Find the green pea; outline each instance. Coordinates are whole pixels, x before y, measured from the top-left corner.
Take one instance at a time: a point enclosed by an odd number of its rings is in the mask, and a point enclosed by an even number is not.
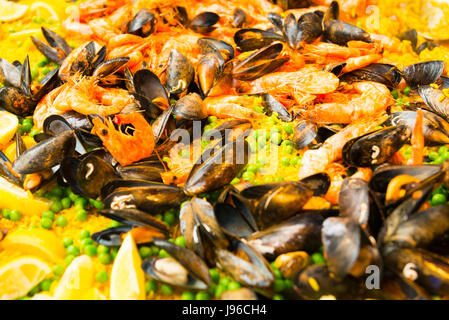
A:
[[[64,227],[67,226],[68,222],[67,218],[63,215],[59,216],[56,220],[56,224],[60,227]]]
[[[280,134],[277,132],[275,132],[271,134],[271,142],[274,144],[278,145],[282,142],[282,138]]]
[[[208,118],[208,122],[210,123],[214,123],[217,122],[218,118],[215,116],[209,116]]]
[[[158,254],[159,254],[160,257],[165,258],[170,257],[170,256],[164,249],[160,249]]]
[[[112,260],[115,260],[116,256],[118,253],[119,248],[117,247],[113,248],[111,250],[111,256]]]
[[[195,299],[195,295],[192,292],[188,291],[184,291],[181,295],[181,300],[193,300]]]
[[[70,208],[72,203],[72,202],[69,197],[66,197],[62,199],[61,202],[63,208],[66,209]]]
[[[155,255],[159,255],[160,249],[158,247],[154,246],[151,247],[152,251],[152,254]]]
[[[265,176],[263,180],[263,181],[265,184],[270,183],[272,183],[274,180],[275,179],[271,176]]]
[[[274,296],[273,294],[273,300],[284,300],[283,296],[279,294],[275,294]]]
[[[276,278],[278,279],[282,279],[283,276],[281,272],[278,268],[274,267],[272,268],[273,270],[273,272]]]
[[[95,245],[91,244],[92,245],[87,245],[84,247],[84,251],[89,257],[93,257],[97,255],[97,247]]]
[[[47,279],[43,280],[40,284],[40,289],[43,291],[49,291],[51,286],[52,282],[50,279]]]
[[[398,99],[399,95],[399,93],[396,89],[391,91],[391,95],[392,95],[394,99]]]
[[[144,259],[152,255],[152,251],[150,247],[144,246],[142,247],[140,247],[139,249],[140,257],[141,255],[142,259]]]
[[[249,172],[248,171],[244,172],[242,176],[243,180],[249,181],[253,181],[255,177],[255,174],[253,172]]]
[[[183,236],[180,236],[175,239],[175,244],[177,244],[177,245],[182,247],[186,247],[186,245],[185,240]]]
[[[72,255],[76,256],[80,255],[80,249],[79,247],[75,245],[72,245],[67,248],[67,255]]]
[[[289,279],[285,279],[284,282],[284,286],[286,290],[288,289],[292,289],[293,287],[293,281]]]
[[[107,272],[105,271],[101,271],[97,273],[95,277],[96,281],[100,283],[104,283],[108,281],[109,280],[109,276]]]
[[[404,95],[409,96],[409,95],[411,91],[411,89],[408,85],[403,91],[403,93]]]
[[[300,164],[301,159],[299,158],[301,157],[295,156],[292,157],[290,162],[292,166],[298,166],[296,165]]]
[[[102,210],[104,208],[104,204],[100,201],[99,200],[89,199],[89,203],[95,208],[99,210]]]
[[[240,183],[242,181],[240,179],[236,177],[236,178],[233,179],[230,183],[231,185],[235,185]]]
[[[219,285],[222,285],[227,288],[228,284],[232,281],[230,278],[226,277],[221,277],[219,281]]]
[[[46,75],[51,71],[49,67],[43,67],[41,71],[43,75]]]
[[[226,287],[222,285],[217,285],[215,289],[215,293],[214,294],[215,298],[220,298],[220,297],[223,293],[224,292],[226,291]]]
[[[110,228],[113,228],[121,226],[121,223],[115,220],[112,220],[110,224]]]
[[[434,161],[435,164],[439,165],[443,164],[445,160],[444,157],[440,156],[438,156]]]
[[[46,66],[49,62],[50,61],[46,58],[43,59],[37,63],[37,66],[40,68],[42,68]]]
[[[59,265],[55,265],[53,269],[53,274],[57,276],[61,276],[64,272],[65,270],[64,266],[57,264]]]
[[[150,280],[145,282],[145,289],[147,294],[151,292],[155,292],[156,291],[158,286],[156,281],[154,280]]]
[[[55,213],[52,211],[48,210],[44,212],[43,211],[42,218],[47,218],[52,220],[53,221],[55,217]]]
[[[259,171],[259,167],[257,165],[253,164],[249,164],[246,168],[246,171],[251,172],[253,172],[255,174]]]
[[[25,122],[21,127],[22,133],[29,133],[31,130],[33,125],[28,123],[25,124]]]
[[[87,218],[87,212],[84,210],[80,210],[76,212],[76,219],[81,222],[85,221]]]
[[[293,147],[289,145],[284,148],[284,152],[288,154],[292,154],[293,150]]]
[[[433,151],[431,151],[428,156],[430,160],[434,161],[435,160],[438,158],[439,154],[437,152]]]
[[[89,238],[90,238],[90,232],[87,230],[81,230],[80,233],[80,239]]]
[[[227,289],[230,290],[236,290],[241,288],[241,287],[240,283],[236,282],[237,281],[233,281],[229,283]]]
[[[261,107],[255,107],[254,110],[259,113],[264,113],[264,109]]]
[[[63,240],[63,244],[65,248],[67,248],[73,244],[73,240],[70,238],[66,238]]]
[[[176,219],[174,214],[172,212],[168,212],[164,214],[163,222],[164,221],[167,225],[169,225],[173,224]]]
[[[50,208],[50,210],[56,213],[62,210],[63,208],[63,207],[60,201],[56,201],[55,203],[54,201]]]
[[[10,217],[11,210],[9,209],[3,209],[2,212],[2,217],[6,219],[9,219]]]
[[[432,197],[431,201],[430,201],[432,206],[436,206],[441,205],[447,202],[447,199],[445,195],[443,194],[434,194]]]
[[[41,75],[37,78],[37,82],[41,83],[44,79],[46,77],[44,75]]]
[[[276,279],[273,283],[273,287],[272,285],[273,290],[277,293],[284,291],[285,289],[284,281],[280,279]]]
[[[216,283],[219,281],[220,275],[218,270],[216,269],[210,269],[209,271],[212,281]]]
[[[19,221],[21,219],[21,215],[19,211],[17,210],[11,210],[9,217],[10,220],[13,221]]]
[[[112,259],[111,260],[111,255],[107,253],[100,253],[98,256],[99,261],[104,265],[106,265],[110,264]]]
[[[33,80],[37,78],[39,75],[39,68],[33,67],[31,70],[31,76]]]
[[[50,229],[52,227],[53,221],[52,219],[46,218],[42,218],[41,220],[41,224],[42,228],[46,229]]]
[[[36,286],[30,290],[28,294],[31,296],[33,296],[39,292],[40,290],[40,285],[38,285]]]
[[[174,291],[172,287],[166,284],[161,284],[161,288],[160,288],[162,293],[167,296],[171,296],[172,295]]]
[[[283,129],[286,133],[291,134],[293,133],[293,124],[291,123],[285,123],[284,122]]]
[[[281,147],[286,148],[288,146],[292,146],[293,148],[293,142],[289,140],[285,140],[281,143]]]
[[[443,145],[444,146],[440,146],[438,150],[438,153],[441,154],[439,155],[444,154],[449,152],[449,148],[447,146]]]
[[[282,165],[288,167],[286,166],[290,166],[290,158],[288,157],[282,157],[281,161]]]
[[[209,294],[206,292],[198,292],[195,297],[196,300],[209,300],[210,298]]]
[[[97,251],[99,254],[104,253],[109,253],[109,248],[106,246],[100,244],[97,249]]]
[[[315,253],[311,255],[311,259],[314,265],[315,264],[325,264],[325,260],[323,256],[320,252],[316,252],[318,253]]]
[[[77,201],[80,197],[76,194],[74,193],[70,190],[69,189],[68,195],[69,199],[75,204],[76,204],[76,199]]]
[[[80,197],[76,196],[78,197],[74,200],[74,203],[75,207],[80,209],[84,209],[86,204],[87,204],[88,200],[86,198]]]
[[[71,263],[76,257],[77,256],[72,255],[68,255],[66,256],[64,261],[66,266],[69,266]]]
[[[59,198],[63,197],[64,193],[65,193],[63,188],[59,186],[55,186],[50,192],[50,194]],[[26,120],[28,119],[24,119],[24,123]]]

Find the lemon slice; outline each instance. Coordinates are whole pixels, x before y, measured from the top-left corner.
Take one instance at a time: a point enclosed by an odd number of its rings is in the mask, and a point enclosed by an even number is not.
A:
[[[34,196],[30,193],[4,179],[5,178],[0,177],[0,208],[13,209],[17,209],[21,214],[26,215],[38,215],[49,209],[50,203],[47,199],[39,198]]]
[[[64,273],[54,292],[53,298],[63,300],[83,300],[89,293],[94,284],[94,266],[91,258],[86,255],[82,255],[74,259]]]
[[[14,136],[17,130],[19,122],[17,117],[14,115],[8,112],[4,111],[0,111],[0,145],[4,145],[8,143]],[[0,2],[0,9],[1,7],[1,0]]]
[[[110,293],[111,299],[118,300],[145,300],[145,277],[141,265],[142,262],[135,243],[130,233],[128,233],[125,238],[121,246],[114,262],[111,274]]]
[[[34,287],[47,277],[52,271],[51,266],[39,258],[30,256],[23,256],[11,260],[0,266],[0,300],[8,299],[16,299],[25,295]]]
[[[44,17],[45,15],[42,14],[42,11],[47,11],[48,14],[47,17],[49,17],[55,21],[58,21],[59,19],[58,15],[50,5],[44,2],[38,1],[32,4],[30,8],[31,11],[35,11],[36,12],[38,17]]]
[[[50,231],[42,229],[35,228],[33,229],[25,229],[15,230],[8,233],[4,240],[0,242],[0,248],[12,252],[18,252],[25,255],[31,255],[39,257],[49,262],[60,263],[63,261],[65,254],[64,248],[61,242],[55,234]]]
[[[0,21],[3,22],[7,22],[19,19],[24,16],[28,9],[28,5],[24,5],[10,1],[1,0],[3,1],[0,1]]]
[[[16,144],[17,143],[13,142],[4,150],[4,153],[8,159],[12,162],[14,162],[16,159]],[[32,138],[33,137],[27,136],[22,137],[22,138],[27,149],[28,149],[32,147],[37,144],[35,140]]]

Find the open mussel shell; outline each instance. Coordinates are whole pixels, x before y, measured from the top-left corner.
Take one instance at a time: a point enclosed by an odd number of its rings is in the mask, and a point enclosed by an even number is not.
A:
[[[170,53],[167,67],[166,76],[166,82],[165,84],[169,93],[173,95],[179,94],[187,90],[189,86],[194,78],[195,71],[193,66],[191,62],[183,55],[174,48]]]
[[[164,86],[161,83],[159,78],[151,71],[147,69],[140,69],[134,74],[133,81],[135,89],[138,94],[143,96],[148,99],[152,103],[162,103],[168,106],[169,104],[169,98],[168,93]]]
[[[126,208],[128,209],[104,209],[99,211],[99,214],[108,218],[133,227],[140,226],[147,227],[145,226],[153,227],[157,229],[168,236],[169,230],[167,225],[159,219],[154,218],[151,214],[135,209]]]
[[[10,86],[18,88],[20,85],[20,80],[21,76],[20,74],[20,70],[6,60],[0,58],[0,82],[4,84],[6,86]]]
[[[267,93],[263,93],[262,96],[262,102],[264,109],[264,113],[269,116],[271,117],[272,113],[277,113],[279,119],[285,122],[289,122],[293,120],[293,116],[291,114],[281,103],[277,101],[274,97]]]
[[[122,235],[130,231],[134,227],[130,225],[124,225],[112,228],[108,228],[104,230],[94,233],[91,235],[92,240],[101,245],[109,247],[119,247],[122,242]]]
[[[446,258],[422,249],[415,249],[403,248],[392,246],[394,247],[387,247],[383,250],[384,254],[385,265],[391,270],[407,279],[412,281],[426,289],[430,293],[434,295],[445,296],[449,293],[449,260]]]
[[[339,20],[328,20],[324,22],[324,35],[325,39],[333,43],[340,45],[346,45],[350,41],[356,41],[371,42],[369,33],[358,27],[350,23]]]
[[[201,120],[207,118],[208,114],[207,111],[199,94],[195,93],[189,93],[177,101],[173,109],[173,114],[174,114],[188,120]]]
[[[230,183],[235,177],[246,165],[248,161],[249,149],[248,143],[242,139],[238,139],[228,143],[222,147],[211,156],[202,154],[203,163],[199,164],[195,164],[188,176],[184,189],[189,194],[197,194],[218,189]]]
[[[250,51],[263,48],[267,46],[276,41],[285,41],[282,35],[275,33],[258,29],[254,29],[250,28],[251,29],[241,29],[235,33],[234,38],[234,42],[237,44],[239,51]]]
[[[187,277],[180,277],[177,279],[185,279],[184,283],[178,283],[179,286],[201,289],[206,289],[211,285],[212,281],[210,276],[209,269],[205,262],[191,250],[178,246],[175,244],[165,240],[157,238],[153,238],[153,244],[159,248],[164,250],[178,263],[188,272]],[[158,265],[157,260],[145,260],[142,265],[143,270],[152,277],[161,281],[174,284],[174,278],[167,277],[168,269],[164,269],[165,264],[164,262]],[[174,261],[168,261],[168,263],[172,263]],[[175,272],[174,276],[177,278]]]
[[[283,23],[283,27],[282,31],[287,42],[289,46],[293,49],[298,49],[305,43],[310,43],[314,41],[322,35],[323,31],[321,18],[313,12],[303,14],[297,21],[295,17],[292,13],[288,14]]]
[[[371,81],[381,83],[388,87],[390,89],[396,88],[399,84],[402,78],[401,72],[395,66],[388,64],[379,63],[375,63],[342,75],[339,80],[349,83],[360,81]]]
[[[427,292],[420,286],[414,282],[410,280],[405,278],[401,275],[397,275],[391,272],[389,272],[384,276],[380,285],[382,289],[381,298],[388,300],[430,300],[432,299],[431,295]]]
[[[161,184],[155,183],[140,183],[142,186],[122,186],[115,189],[104,198],[105,207],[114,209],[129,208],[135,208],[154,213],[152,214],[162,213],[172,208],[179,207],[183,200],[184,202],[185,196],[182,188]]]
[[[435,165],[422,165],[418,166],[414,165],[407,166],[393,165],[383,166],[376,169],[369,183],[369,187],[371,191],[382,193],[386,193],[388,185],[393,178],[400,175],[409,175],[417,178],[421,181],[426,179],[442,171],[441,166]]]
[[[355,278],[348,276],[343,279],[337,279],[331,276],[329,273],[328,267],[324,265],[311,265],[298,274],[294,279],[294,283],[295,289],[304,299],[313,300],[319,299],[323,296],[327,296],[331,295],[338,299],[358,299],[362,294],[361,284]]]
[[[23,174],[27,174],[39,172],[53,167],[60,164],[64,158],[71,155],[74,151],[75,143],[75,139],[73,131],[66,131],[57,136],[51,137],[41,142],[24,152],[13,164],[13,170],[18,173]]]
[[[61,36],[49,29],[45,27],[41,27],[42,33],[47,41],[49,46],[32,36],[31,39],[35,45],[37,49],[49,59],[57,64],[61,65],[64,59],[70,54],[72,50],[68,43]]]
[[[263,229],[281,222],[293,216],[301,210],[302,208],[313,195],[313,191],[304,184],[300,182],[282,182],[278,183],[275,183],[250,187],[242,191],[242,196],[250,198],[252,197],[248,195],[257,195],[257,204],[253,212],[256,222],[260,229]]]
[[[412,88],[417,88],[418,86],[427,85],[434,83],[439,79],[442,74],[444,70],[445,62],[438,60],[434,61],[428,61],[415,64],[405,67],[402,71],[403,76],[408,85]]]
[[[390,239],[389,238],[389,243],[405,248],[425,247],[435,241],[441,238],[449,229],[449,207],[447,204],[434,207],[427,210],[415,213],[408,218],[408,220],[400,224]]]
[[[118,57],[112,59],[106,60],[102,62],[97,66],[93,72],[92,76],[102,78],[108,75],[110,75],[116,72],[122,68],[130,59],[129,57]]]
[[[342,184],[339,194],[340,215],[343,216],[348,217],[360,224],[362,226],[367,226],[369,217],[369,209],[370,205],[369,196],[369,189],[368,184],[365,180],[358,178],[350,178],[345,179]]]
[[[161,175],[164,171],[163,165],[158,162],[150,161],[146,161],[144,162],[140,162],[125,166],[117,165],[115,169],[122,179],[129,180],[141,180],[158,182],[162,182]]]
[[[220,16],[213,12],[202,12],[193,18],[189,23],[189,28],[198,33],[205,34],[213,31],[217,27],[213,26],[220,20]]]
[[[425,110],[421,110],[423,114],[423,132],[425,140],[426,145],[434,145],[449,144],[449,123],[444,118],[433,112]],[[399,111],[399,112],[392,113],[384,124],[386,126],[407,125],[412,131],[416,123],[417,111]]]
[[[317,124],[312,121],[308,120],[300,120],[296,125],[294,129],[293,138],[293,142],[297,150],[301,150],[308,146],[317,138],[318,132],[318,128]]]
[[[233,19],[232,26],[235,28],[240,28],[246,23],[247,17],[246,12],[239,8],[236,8],[233,13]]]
[[[359,255],[361,238],[360,227],[356,221],[348,217],[330,217],[324,221],[322,231],[322,240],[324,249],[328,263],[329,271],[337,278],[342,278],[346,276],[356,261]]]
[[[235,54],[233,46],[228,43],[224,41],[213,38],[207,37],[203,37],[205,38],[199,38],[197,42],[201,51],[202,54],[204,55],[208,53],[213,51],[217,51],[224,55],[223,58],[226,60],[230,60],[234,58]]]
[[[318,173],[314,175],[312,175],[301,180],[300,182],[313,191],[313,196],[317,197],[322,196],[324,196],[328,191],[331,184],[330,176],[326,173]]]
[[[64,132],[73,130],[69,122],[63,117],[59,115],[51,115],[45,119],[43,125],[43,129],[46,134],[55,136]]]
[[[137,35],[142,37],[146,37],[153,33],[155,29],[156,19],[155,15],[149,10],[145,8],[141,8],[136,14],[132,20],[128,23],[127,28],[127,33]]]
[[[274,280],[274,277],[270,266],[263,256],[259,254],[256,250],[249,245],[239,240],[234,239],[230,251],[222,249],[217,249],[216,252],[218,262],[220,267],[226,272],[232,275],[232,277],[242,284],[246,286],[262,288],[266,288],[270,286]]]
[[[267,259],[272,260],[281,254],[296,251],[301,251],[314,252],[320,248],[321,244],[321,229],[324,217],[318,213],[301,213],[277,225],[272,226],[262,231],[257,232],[251,235],[248,239],[248,243],[254,247],[258,252],[264,255]]]
[[[226,203],[219,203],[215,205],[215,212],[217,220],[219,224],[223,231],[232,236],[237,237],[245,238],[250,236],[255,231],[245,219],[238,209],[231,205]]]
[[[35,106],[36,108],[37,103],[32,97],[28,96],[18,88],[5,86],[5,87],[0,88],[0,105],[6,110],[16,115],[22,116],[26,116],[31,115],[34,111]]]
[[[280,14],[272,12],[267,13],[267,17],[270,21],[278,30],[282,32],[283,28],[283,22],[284,22],[282,17]]]
[[[61,66],[62,66],[59,72],[59,77],[64,80],[66,80],[71,76],[76,73],[80,73],[83,75],[90,75],[96,66],[95,64],[96,60],[98,63],[102,62],[97,60],[96,51],[96,44],[93,40],[72,51],[64,60]],[[66,63],[71,65],[66,66]]]
[[[400,125],[400,126],[385,128],[362,136],[349,141],[344,145],[342,153],[344,161],[348,164],[357,167],[369,167],[373,165],[378,165],[386,162],[409,140],[411,133],[409,126]]]
[[[429,110],[435,113],[447,121],[449,117],[449,100],[446,98],[441,89],[447,89],[447,84],[445,83],[438,89],[434,88],[429,85],[423,85],[418,88],[418,92],[420,96]]]

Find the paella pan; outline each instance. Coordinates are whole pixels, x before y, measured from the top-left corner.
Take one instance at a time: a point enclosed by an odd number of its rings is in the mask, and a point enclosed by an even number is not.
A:
[[[58,299],[97,300],[120,299],[246,300],[259,299],[446,299],[449,295],[449,86],[448,5],[445,1],[323,0],[156,0],[14,1],[0,0],[0,299]]]

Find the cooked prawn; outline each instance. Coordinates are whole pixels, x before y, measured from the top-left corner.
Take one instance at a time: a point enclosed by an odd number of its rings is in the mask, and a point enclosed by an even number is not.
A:
[[[103,144],[115,159],[123,166],[125,166],[148,157],[152,154],[155,144],[154,136],[152,128],[141,113],[137,112],[126,114],[119,114],[114,117],[115,120],[107,119],[103,122],[100,118],[93,118],[93,126],[92,133],[98,135],[103,142]],[[134,132],[130,134],[125,133],[120,130],[115,129],[114,125],[113,120],[118,125],[129,124],[133,126]]]
[[[417,115],[411,139],[411,143],[412,149],[411,157],[407,163],[407,164],[412,165],[422,165],[424,161],[424,150],[425,142],[424,144],[423,123],[423,114],[422,110],[417,110]]]
[[[234,118],[246,120],[256,119],[263,118],[264,115],[244,105],[248,105],[253,104],[253,101],[248,101],[248,98],[240,96],[218,96],[216,97],[209,97],[204,100],[204,104],[207,110],[207,113],[211,116],[215,116],[219,118]]]
[[[342,130],[326,140],[324,144],[319,149],[313,150],[307,150],[304,154],[299,172],[299,179],[302,179],[311,175],[322,172],[325,172],[326,167],[330,164],[342,158],[342,150],[345,143],[352,139],[369,132],[375,128],[386,119],[379,118],[369,121],[361,121],[355,122],[349,125]]]
[[[323,103],[316,104],[307,110],[300,112],[303,117],[316,121],[318,123],[350,123],[360,119],[379,116],[386,111],[387,107],[393,103],[393,98],[385,85],[379,83],[367,81],[357,82],[348,87],[351,89],[338,92],[334,94],[330,94],[323,97]]]

